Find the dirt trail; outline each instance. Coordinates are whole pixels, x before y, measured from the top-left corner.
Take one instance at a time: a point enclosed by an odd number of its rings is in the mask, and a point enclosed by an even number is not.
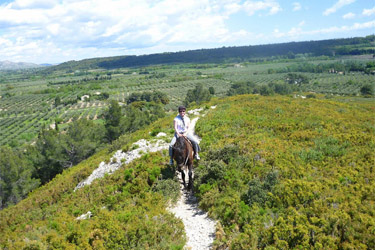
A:
[[[195,250],[203,250],[210,249],[215,238],[216,222],[209,218],[206,213],[198,208],[198,203],[196,198],[191,192],[187,192],[183,190],[183,186],[181,183],[181,195],[177,203],[174,207],[169,208],[169,211],[175,214],[175,216],[183,221],[187,238],[187,242],[184,249]]]

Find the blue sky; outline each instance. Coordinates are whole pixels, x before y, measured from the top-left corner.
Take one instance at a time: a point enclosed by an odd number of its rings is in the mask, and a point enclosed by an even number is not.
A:
[[[44,63],[57,63],[88,58],[121,55],[138,55],[163,52],[170,52],[204,48],[214,48],[226,46],[238,46],[327,39],[356,37],[375,34],[375,0],[369,0],[221,0],[15,0],[0,0],[0,61]]]

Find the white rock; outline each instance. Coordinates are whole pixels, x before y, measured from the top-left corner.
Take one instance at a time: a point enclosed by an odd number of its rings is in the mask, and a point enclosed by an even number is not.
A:
[[[80,220],[89,219],[92,215],[91,211],[89,211],[85,214],[83,214],[76,218],[76,220]]]
[[[187,111],[188,114],[199,115],[200,113],[203,109],[204,108],[200,108],[196,109]]]
[[[155,136],[159,138],[159,137],[163,137],[166,136],[166,133],[162,132],[160,132]]]
[[[153,141],[152,143],[144,139],[141,139],[132,145],[138,145],[136,149],[126,152],[122,152],[122,150],[117,150],[111,159],[109,163],[101,162],[98,168],[94,170],[90,176],[81,182],[75,187],[74,191],[78,190],[86,185],[90,185],[96,179],[104,177],[105,174],[110,174],[114,172],[120,168],[123,164],[127,164],[136,159],[141,157],[143,153],[160,151],[168,148],[169,144],[162,140]]]

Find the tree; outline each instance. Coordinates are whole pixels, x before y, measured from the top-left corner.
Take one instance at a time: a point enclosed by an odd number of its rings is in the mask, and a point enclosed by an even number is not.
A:
[[[126,118],[122,119],[120,127],[123,132],[133,132],[155,121],[160,118],[165,116],[164,110],[161,104],[157,104],[153,102],[149,103],[142,101],[140,102],[134,102],[129,105],[125,108],[125,117]]]
[[[145,92],[139,93],[135,92],[130,95],[126,100],[127,105],[128,104],[139,101],[153,102],[157,103],[168,104],[169,102],[168,96],[164,93],[159,91],[156,91],[152,92]]]
[[[291,51],[290,50],[287,54],[287,58],[291,59],[295,59],[295,54]]]
[[[363,86],[362,86],[360,90],[361,94],[364,96],[373,96],[374,94],[374,89],[372,85],[371,84],[367,84]]]
[[[105,112],[104,116],[105,120],[105,127],[107,131],[107,139],[110,143],[111,142],[116,139],[121,135],[120,123],[123,116],[121,110],[121,108],[117,101],[113,100],[110,103],[109,109]]]
[[[105,130],[104,126],[100,124],[95,124],[92,120],[81,119],[71,124],[68,128],[66,134],[62,135],[63,136],[62,145],[64,152],[67,156],[67,161],[69,161],[72,166],[78,164],[78,163],[92,155],[100,149],[104,141],[105,135]]]
[[[245,94],[251,94],[259,91],[256,90],[257,85],[255,83],[251,82],[238,82],[240,83],[236,83],[232,84],[230,88],[227,93],[228,96],[238,95]]]
[[[58,174],[62,172],[64,168],[72,166],[71,165],[66,154],[64,154],[64,148],[63,146],[64,142],[62,138],[62,134],[60,134],[55,130],[42,130],[39,135],[36,144],[35,144],[37,156],[33,158],[35,161],[33,162],[37,172],[37,176],[41,181],[43,185],[48,182]]]
[[[210,94],[213,95],[215,95],[215,89],[211,86],[212,87],[208,87],[210,88],[208,89]]]
[[[22,155],[21,153],[8,147],[1,147],[0,150],[0,209],[1,209],[9,205],[18,203],[21,199],[25,198],[30,191],[34,189],[40,185],[40,181],[32,177],[35,170],[27,161]]]
[[[54,104],[56,108],[58,106],[61,105],[61,100],[60,96],[56,96],[55,99]]]
[[[35,176],[39,178],[43,184],[48,182],[65,169],[73,166],[92,155],[99,150],[104,141],[106,131],[104,126],[100,124],[95,124],[93,121],[82,119],[71,123],[65,133],[59,133],[55,130],[44,130],[40,133],[35,145],[28,148],[25,156],[36,168]]]
[[[272,95],[274,94],[273,89],[272,90],[269,86],[265,85],[262,85],[259,90],[261,95],[263,96],[267,96]]]
[[[133,102],[140,101],[141,99],[141,93],[135,92],[134,92],[126,99],[126,103],[129,104]]]
[[[203,102],[208,101],[211,99],[211,95],[209,91],[206,89],[202,87],[204,86],[200,83],[196,85],[195,89],[192,89],[188,90],[185,100],[185,104],[187,107],[190,103],[194,102],[199,105],[199,104]]]
[[[290,84],[299,84],[297,85],[308,83],[309,81],[309,80],[305,75],[292,73],[288,73],[286,78],[286,82]]]
[[[148,113],[142,111],[143,107],[138,103],[140,102],[135,102],[130,105],[126,107],[125,112],[126,116],[125,119],[123,119],[121,123],[121,127],[124,132],[133,132],[145,126],[145,125],[149,124],[149,120]]]
[[[292,91],[292,89],[290,85],[286,83],[276,83],[274,84],[268,84],[270,88],[274,90],[275,93],[283,95],[290,94]]]

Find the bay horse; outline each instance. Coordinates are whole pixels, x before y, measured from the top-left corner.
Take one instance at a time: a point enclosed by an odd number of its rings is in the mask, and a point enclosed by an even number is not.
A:
[[[176,161],[177,165],[177,170],[182,173],[181,174],[182,179],[185,190],[186,188],[185,175],[185,171],[186,167],[187,167],[189,179],[187,189],[192,189],[193,185],[193,177],[192,175],[193,167],[194,151],[191,143],[186,137],[182,136],[177,138],[176,142],[173,147],[173,159]]]

